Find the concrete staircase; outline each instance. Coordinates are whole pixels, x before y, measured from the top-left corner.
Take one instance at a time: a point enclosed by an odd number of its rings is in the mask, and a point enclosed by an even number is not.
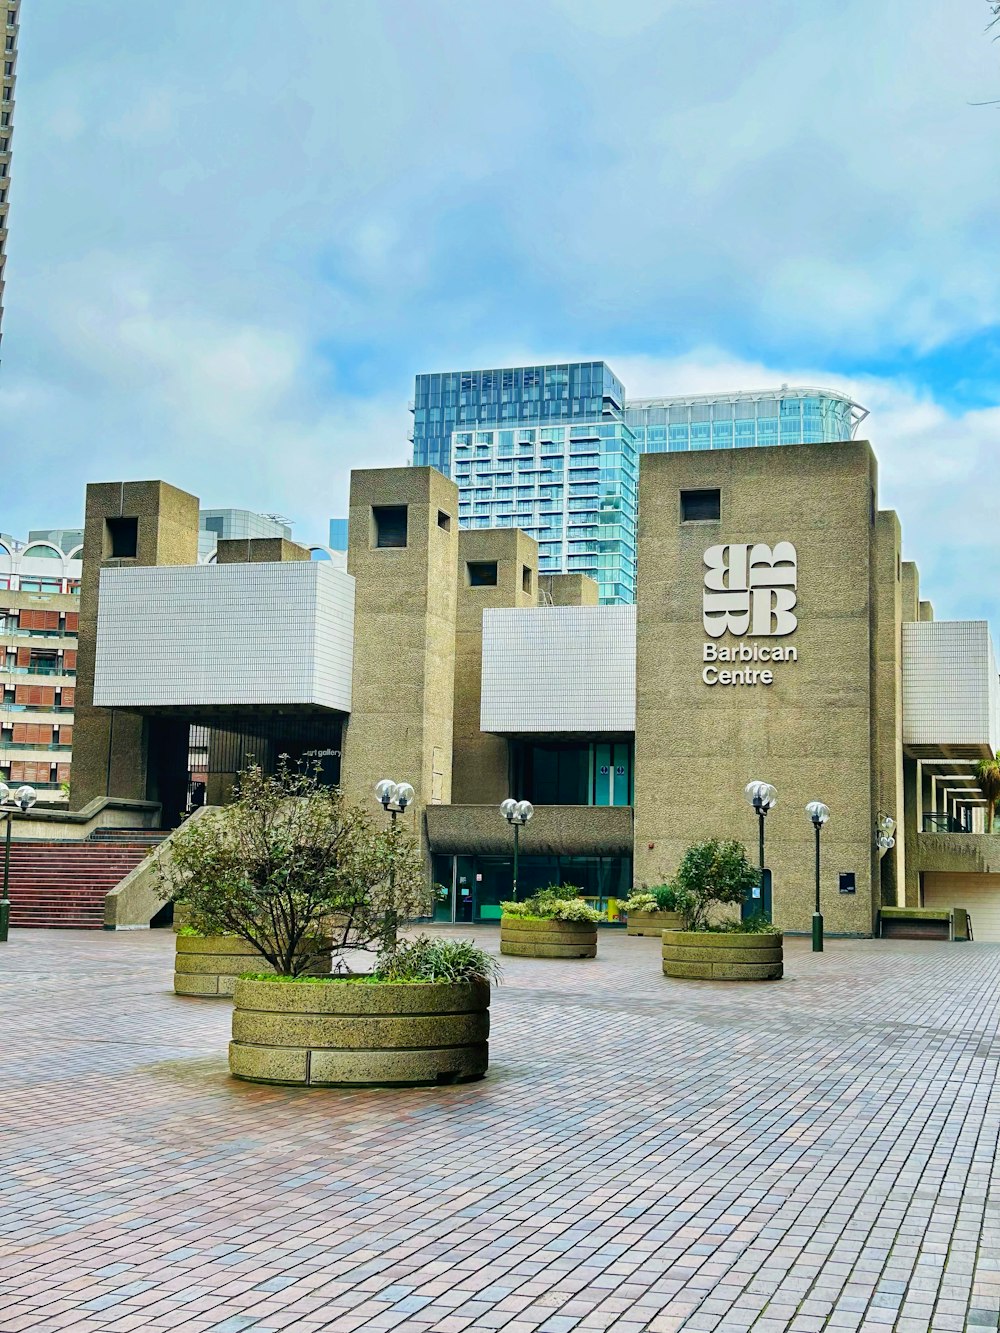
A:
[[[24,841],[12,843],[9,887],[11,927],[97,929],[103,928],[105,898],[167,835],[166,831],[142,829],[101,829],[85,841]]]

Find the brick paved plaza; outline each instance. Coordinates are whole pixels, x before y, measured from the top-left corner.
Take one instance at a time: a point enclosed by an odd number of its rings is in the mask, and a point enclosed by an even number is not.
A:
[[[659,974],[658,941],[604,931],[595,963],[505,959],[505,983],[495,997],[491,1075],[482,1083],[445,1089],[350,1093],[273,1089],[237,1083],[226,1072],[230,1004],[173,996],[171,933],[16,932],[0,952],[2,1010],[0,1332],[206,1330],[221,1333],[366,1329],[662,1332],[682,1330],[996,1330],[1000,1308],[1000,1191],[992,1184],[999,1123],[1000,946],[833,941],[819,957],[801,940],[786,945],[786,981],[746,986],[668,981]],[[495,949],[495,930],[475,934]]]

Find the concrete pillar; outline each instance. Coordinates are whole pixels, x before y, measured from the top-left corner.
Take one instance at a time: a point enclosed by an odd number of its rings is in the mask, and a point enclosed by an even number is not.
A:
[[[538,594],[538,549],[536,541],[517,529],[463,530],[459,536],[458,595],[457,606],[452,797],[456,804],[497,804],[511,794],[509,790],[508,740],[480,731],[483,625],[483,612],[488,608],[535,607]],[[493,570],[494,583],[480,581]]]
[[[375,810],[374,786],[381,777],[412,783],[416,796],[404,819],[422,837],[422,811],[427,804],[451,802],[458,547],[458,488],[435,468],[354,470],[351,483],[347,571],[355,577],[355,633],[351,716],[345,732],[342,786],[348,797],[369,810]]]

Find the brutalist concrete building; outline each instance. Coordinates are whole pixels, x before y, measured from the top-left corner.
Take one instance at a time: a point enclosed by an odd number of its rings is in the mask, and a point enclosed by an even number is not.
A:
[[[417,796],[404,815],[423,842],[441,921],[489,921],[510,889],[512,831],[497,809],[507,796],[533,801],[536,816],[521,834],[521,890],[557,881],[578,885],[613,911],[634,883],[668,881],[687,845],[712,836],[739,837],[754,855],[758,828],[742,791],[752,778],[773,783],[780,797],[766,824],[775,922],[788,930],[808,931],[813,901],[813,832],[804,805],[821,799],[833,812],[824,834],[823,907],[828,932],[870,936],[883,906],[961,906],[971,911],[978,939],[1000,939],[1000,837],[987,832],[974,765],[1000,748],[1000,684],[987,623],[936,621],[902,552],[898,516],[878,507],[876,459],[866,441],[646,457],[641,460],[636,605],[597,605],[597,585],[581,575],[539,575],[537,544],[516,528],[459,531],[457,487],[432,467],[357,471],[352,480],[346,572],[282,538],[220,543],[216,565],[197,564],[198,500],[161,482],[104,484],[88,488],[72,802],[77,808],[100,796],[159,801],[166,825],[184,814],[189,729],[209,729],[208,802],[224,802],[249,757],[272,767],[280,754],[320,759],[328,779],[379,814],[372,789],[383,776],[413,784]]]

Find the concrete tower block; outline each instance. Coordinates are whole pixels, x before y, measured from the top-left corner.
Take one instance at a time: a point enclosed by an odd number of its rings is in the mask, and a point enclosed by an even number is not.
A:
[[[373,786],[383,777],[411,783],[417,793],[405,820],[415,833],[422,835],[422,810],[427,804],[451,802],[458,547],[458,488],[435,468],[363,469],[352,472],[349,516],[348,571],[355,578],[355,627],[352,711],[345,737],[341,784],[350,800],[374,810]]]
[[[823,835],[822,898],[828,933],[870,935],[881,892],[873,837],[879,774],[875,699],[876,625],[870,602],[875,554],[876,468],[868,443],[852,442],[646,455],[640,465],[636,678],[635,875],[637,882],[670,878],[688,846],[712,837],[739,838],[757,861],[757,817],[744,799],[743,788],[751,778],[772,782],[780,800],[767,819],[767,861],[774,875],[774,921],[783,929],[808,931],[813,907],[813,831],[803,808],[809,800],[822,800],[833,815]],[[843,872],[854,874],[854,892],[840,892]]]
[[[459,535],[458,556],[458,597],[455,674],[453,799],[460,804],[498,804],[509,795],[508,740],[480,731],[483,625],[483,611],[487,608],[525,608],[535,606],[539,581],[537,542],[518,529],[463,530]]]
[[[159,800],[161,787],[175,789],[178,770],[183,778],[187,767],[187,728],[145,719],[138,715],[93,708],[93,702],[100,571],[109,566],[161,566],[197,564],[199,499],[161,481],[93,483],[87,487],[81,594],[71,804],[74,810],[103,795],[142,800]],[[178,811],[164,810],[164,823],[171,823]]]

